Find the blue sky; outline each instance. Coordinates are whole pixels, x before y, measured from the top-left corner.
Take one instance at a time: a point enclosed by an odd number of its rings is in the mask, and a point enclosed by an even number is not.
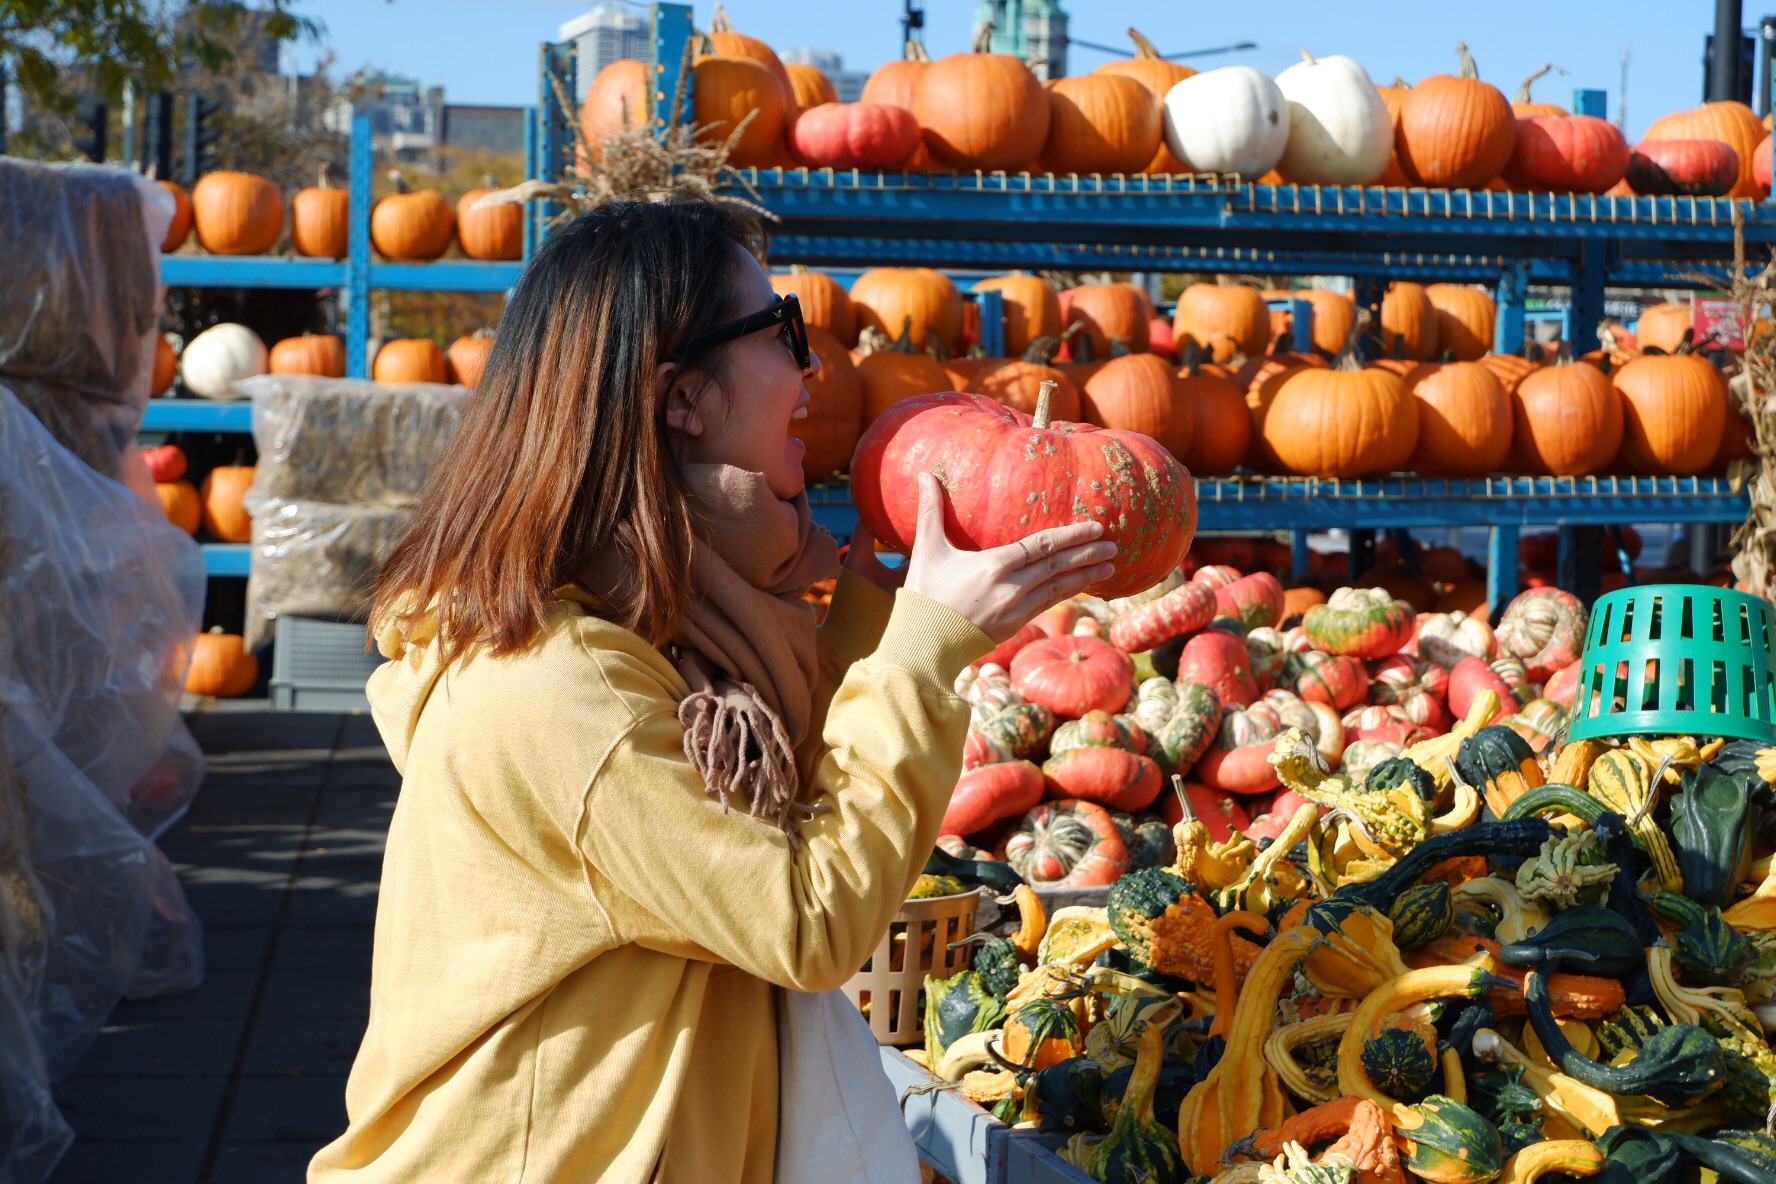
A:
[[[1703,37],[1712,29],[1712,5],[1703,0],[1493,0],[1472,6],[1401,0],[1283,0],[1238,4],[1186,4],[1176,0],[1068,0],[1072,35],[1104,44],[1122,44],[1131,24],[1153,39],[1165,53],[1253,40],[1259,49],[1195,62],[1200,66],[1245,63],[1273,73],[1298,60],[1301,49],[1354,56],[1379,83],[1454,71],[1456,41],[1466,40],[1484,77],[1512,95],[1523,76],[1550,60],[1570,71],[1537,83],[1536,98],[1569,104],[1573,87],[1607,89],[1610,118],[1616,118],[1621,54],[1630,51],[1627,133],[1635,141],[1655,117],[1700,102]],[[524,104],[536,100],[536,45],[553,37],[560,23],[590,8],[595,0],[307,0],[298,7],[326,24],[324,43],[344,72],[369,64],[444,85],[452,103]],[[898,55],[900,0],[725,0],[736,26],[779,47],[807,46],[837,50],[850,68],[871,69]],[[927,0],[926,42],[934,56],[966,49],[976,5],[970,0]],[[1084,73],[1107,57],[1075,46],[1070,61],[1072,73]],[[694,6],[699,27],[706,21],[713,3],[700,1]],[[296,58],[304,69],[316,57],[316,47],[305,47]],[[1748,4],[1748,20],[1762,10]]]

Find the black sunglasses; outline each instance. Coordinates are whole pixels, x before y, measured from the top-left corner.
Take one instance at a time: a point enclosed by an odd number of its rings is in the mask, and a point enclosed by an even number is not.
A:
[[[797,363],[804,372],[810,369],[812,362],[808,337],[797,295],[782,295],[765,309],[716,326],[685,343],[674,355],[674,360],[680,360],[693,353],[735,340],[752,333],[778,325],[787,326],[786,340]]]

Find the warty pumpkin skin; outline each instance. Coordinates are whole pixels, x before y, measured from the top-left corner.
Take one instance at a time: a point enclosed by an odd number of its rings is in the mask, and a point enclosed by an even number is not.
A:
[[[831,332],[846,349],[855,348],[858,338],[858,324],[849,293],[839,282],[826,273],[796,265],[787,273],[773,274],[770,278],[773,291],[779,295],[797,294],[802,310],[804,322],[811,327],[818,326]]]
[[[1145,87],[1131,77],[1095,74],[1057,79],[1049,90],[1050,121],[1042,158],[1045,168],[1056,173],[1139,173],[1162,144],[1162,124],[1159,104]]]
[[[693,119],[698,126],[708,129],[699,133],[698,139],[707,142],[727,142],[750,113],[753,117],[730,152],[729,163],[736,167],[768,167],[782,142],[785,125],[785,87],[766,65],[749,58],[700,54],[693,63]]]
[[[806,419],[791,422],[791,434],[804,441],[803,470],[807,480],[818,480],[843,471],[848,465],[862,431],[863,387],[859,377],[839,339],[825,330],[811,324],[808,328],[810,350],[820,361],[818,376],[803,378],[812,398]]]
[[[1383,369],[1359,366],[1348,355],[1338,366],[1323,369],[1307,367],[1286,376],[1263,420],[1262,438],[1285,471],[1301,475],[1344,479],[1383,474],[1397,469],[1411,457],[1418,435],[1418,406],[1399,377]]]
[[[1195,406],[1179,398],[1177,380],[1169,364],[1154,354],[1135,354],[1113,359],[1086,381],[1081,406],[1085,421],[1104,428],[1140,433],[1151,438],[1180,460],[1188,452],[1195,437]]]
[[[1725,381],[1711,363],[1699,356],[1676,354],[1667,356],[1647,355],[1634,359],[1615,373],[1612,380],[1623,401],[1624,425],[1621,459],[1631,468],[1640,473],[1686,475],[1704,472],[1713,460],[1726,427],[1727,393]]]
[[[1439,325],[1437,313],[1422,285],[1407,281],[1396,281],[1391,283],[1384,297],[1381,309],[1382,340],[1384,352],[1389,358],[1397,356],[1422,361],[1434,359],[1439,355]]]
[[[1453,351],[1458,361],[1471,362],[1476,361],[1491,350],[1495,338],[1496,304],[1485,291],[1475,286],[1456,284],[1434,284],[1425,289],[1426,296],[1437,313],[1439,350]]]
[[[1165,60],[1152,42],[1131,27],[1127,32],[1137,49],[1132,58],[1113,60],[1100,65],[1092,72],[1096,75],[1119,75],[1131,78],[1142,85],[1154,99],[1156,110],[1162,114],[1162,134],[1153,157],[1141,171],[1152,175],[1177,175],[1188,171],[1170,150],[1163,138],[1163,101],[1171,87],[1197,73],[1191,66]]]
[[[963,299],[952,280],[931,268],[874,268],[860,275],[849,290],[858,330],[871,327],[896,336],[908,329],[907,318],[911,318],[909,341],[915,349],[924,350],[939,342],[947,353],[958,353],[963,327]]]
[[[292,202],[291,241],[297,254],[309,257],[341,259],[348,253],[350,192],[332,187],[328,167],[322,166],[317,185],[299,190]]]
[[[1189,286],[1178,299],[1173,328],[1178,347],[1184,349],[1192,342],[1213,362],[1226,362],[1237,353],[1252,357],[1263,353],[1270,340],[1270,319],[1264,299],[1256,289],[1237,284],[1225,285],[1200,283]]]
[[[1428,363],[1409,373],[1404,381],[1418,404],[1418,436],[1410,467],[1421,475],[1439,477],[1480,477],[1497,470],[1510,450],[1512,424],[1511,403],[1490,370],[1476,362]]]
[[[1599,472],[1613,460],[1621,445],[1624,427],[1621,397],[1609,379],[1596,367],[1581,363],[1562,363],[1527,374],[1512,394],[1512,468],[1532,475],[1581,476]]]
[[[269,251],[276,243],[281,232],[284,212],[282,200],[275,186],[268,179],[247,173],[220,171],[204,175],[194,187],[190,197],[193,219],[200,241],[208,252],[224,255],[254,255]]]
[[[647,63],[633,59],[619,59],[609,63],[597,74],[588,90],[580,112],[581,143],[576,151],[595,162],[602,157],[602,140],[620,133],[627,129],[651,124],[654,117],[650,68]]]
[[[1760,143],[1770,136],[1770,132],[1747,105],[1736,101],[1719,101],[1706,103],[1689,111],[1667,115],[1655,121],[1647,130],[1644,140],[1714,140],[1727,144],[1737,155],[1740,167],[1738,182],[1728,191],[1727,196],[1738,198],[1762,196],[1753,171],[1753,159]]]
[[[925,146],[938,165],[961,170],[1006,170],[1022,168],[1039,157],[1048,137],[1051,116],[1048,96],[1030,69],[1015,56],[986,52],[990,33],[984,26],[976,39],[974,52],[951,55],[930,64],[918,78],[910,107],[924,133]]]
[[[1402,102],[1395,144],[1396,157],[1405,175],[1413,184],[1439,188],[1479,188],[1498,176],[1510,160],[1516,136],[1516,120],[1509,104],[1499,89],[1481,81],[1465,45],[1458,42],[1457,51],[1461,62],[1459,76],[1434,75],[1412,87]]]

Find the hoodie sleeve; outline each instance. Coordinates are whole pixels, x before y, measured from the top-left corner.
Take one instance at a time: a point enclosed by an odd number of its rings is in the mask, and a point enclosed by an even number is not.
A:
[[[895,603],[895,595],[847,568],[840,573],[827,616],[818,631],[818,667],[812,700],[809,730],[797,752],[797,766],[804,784],[812,780],[814,765],[824,748],[823,730],[830,703],[843,679],[855,662],[867,658],[880,642]]]
[[[716,957],[779,986],[814,992],[839,987],[869,958],[931,851],[958,772],[968,717],[966,705],[951,689],[956,673],[991,647],[977,627],[945,607],[903,589],[873,651],[849,664],[832,695],[807,799],[822,812],[801,824],[799,850],[773,823],[746,814],[742,803],[725,812],[683,753],[683,734],[672,708],[641,714],[609,750],[588,789],[579,840],[585,857],[622,891]]]

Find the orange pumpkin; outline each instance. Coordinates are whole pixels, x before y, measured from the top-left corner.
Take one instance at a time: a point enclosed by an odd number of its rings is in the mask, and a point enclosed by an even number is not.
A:
[[[1695,354],[1646,355],[1633,359],[1614,373],[1612,380],[1623,401],[1624,425],[1621,459],[1635,472],[1660,475],[1689,475],[1702,472],[1713,462],[1726,426],[1728,395],[1725,381],[1712,364]]]
[[[440,257],[448,248],[453,237],[454,219],[449,203],[435,190],[410,191],[398,170],[389,173],[397,191],[378,200],[372,210],[370,234],[373,246],[386,258],[396,261],[429,261]]]
[[[159,396],[170,388],[177,371],[177,357],[169,340],[164,333],[156,333],[155,356],[152,378],[151,396]]]
[[[1152,304],[1145,291],[1132,283],[1118,283],[1086,285],[1068,290],[1062,299],[1065,321],[1069,324],[1078,323],[1081,327],[1075,340],[1087,339],[1092,357],[1107,359],[1112,352],[1112,343],[1119,342],[1131,352],[1147,352],[1149,348],[1149,324],[1155,314]]]
[[[808,326],[810,351],[820,360],[819,376],[803,380],[811,396],[807,419],[791,422],[791,434],[804,442],[803,471],[809,481],[817,480],[845,471],[863,429],[863,386],[845,348],[835,335],[820,327]]]
[[[1199,283],[1185,289],[1177,303],[1173,326],[1175,340],[1180,351],[1192,342],[1215,362],[1226,362],[1237,353],[1252,357],[1264,352],[1270,339],[1270,321],[1267,306],[1258,290],[1238,284],[1222,285]]]
[[[297,254],[308,257],[344,259],[348,253],[350,192],[332,187],[328,167],[323,164],[316,186],[305,188],[297,193],[292,203],[291,240]]]
[[[599,71],[588,90],[580,112],[580,144],[575,151],[582,165],[602,159],[602,141],[626,130],[651,124],[654,116],[650,68],[647,63],[633,59],[619,59],[609,63]]]
[[[1180,459],[1191,449],[1195,434],[1195,404],[1179,397],[1178,382],[1172,367],[1156,354],[1134,354],[1111,359],[1085,383],[1081,410],[1085,421],[1102,427],[1136,432],[1150,437]]]
[[[766,66],[750,58],[707,55],[696,57],[693,68],[693,117],[702,141],[719,143],[730,140],[749,115],[754,116],[734,142],[727,160],[736,167],[770,167],[782,143],[785,127],[785,85]]]
[[[344,378],[346,361],[344,343],[339,337],[330,335],[305,334],[277,342],[269,352],[269,368],[271,373],[286,374],[307,374],[333,378]]]
[[[838,101],[836,90],[827,75],[817,67],[803,63],[790,63],[785,66],[793,89],[797,110],[802,111],[827,103],[834,103]]]
[[[446,371],[446,381],[473,389],[478,387],[493,349],[495,335],[491,330],[481,329],[470,335],[457,338],[445,351]]]
[[[207,174],[199,179],[191,194],[193,220],[201,243],[210,253],[225,255],[254,255],[269,251],[276,243],[281,232],[284,212],[282,201],[275,186],[265,178],[247,173],[220,171]]]
[[[1029,415],[1034,415],[1043,382],[1055,382],[1050,398],[1050,414],[1055,419],[1078,423],[1083,413],[1081,389],[1066,372],[1050,364],[1042,354],[1042,347],[1038,343],[1022,359],[982,368],[963,387],[967,392],[985,395],[1004,405]]]
[[[186,691],[195,695],[220,698],[239,697],[252,689],[258,680],[259,666],[256,656],[246,649],[242,636],[224,633],[220,626],[196,637],[184,685]]]
[[[1206,372],[1200,365],[1195,350],[1189,350],[1184,368],[1179,372],[1177,384],[1178,400],[1191,408],[1194,421],[1193,441],[1182,458],[1190,472],[1199,477],[1230,474],[1245,459],[1251,443],[1253,417],[1247,408],[1245,395],[1233,380]]]
[[[905,43],[905,57],[901,60],[891,61],[876,69],[867,80],[860,95],[860,102],[896,106],[911,111],[918,84],[931,64],[923,42],[910,40]]]
[[[1500,175],[1511,157],[1516,135],[1515,117],[1502,91],[1480,80],[1474,63],[1465,45],[1458,42],[1459,75],[1433,75],[1410,89],[1402,100],[1396,135],[1396,159],[1411,184],[1442,188],[1479,188]]]
[[[1317,289],[1270,290],[1260,294],[1266,300],[1306,300],[1311,308],[1311,331],[1313,347],[1331,357],[1339,353],[1355,324],[1356,312],[1352,299],[1343,293]],[[1285,334],[1293,335],[1293,312],[1287,308],[1270,308],[1270,338]]]
[[[980,356],[945,359],[940,363],[955,390],[959,392],[966,392],[973,381],[988,371],[1010,363],[1013,359],[1005,357]]]
[[[160,184],[173,196],[175,209],[166,235],[161,245],[161,253],[166,254],[175,251],[186,241],[192,227],[193,217],[191,200],[185,189],[174,181],[160,180]]]
[[[157,482],[156,489],[168,521],[192,536],[196,534],[202,519],[202,504],[197,490],[188,480]]]
[[[805,324],[826,329],[849,349],[857,344],[859,325],[850,295],[840,283],[824,272],[812,271],[801,265],[794,265],[788,274],[779,273],[771,276],[772,289],[779,295],[797,294]]]
[[[901,332],[911,317],[910,343],[919,351],[937,345],[953,355],[959,348],[963,323],[963,303],[959,290],[947,276],[931,268],[877,268],[866,272],[853,283],[849,297],[855,312],[858,331],[870,327],[893,335]]]
[[[1678,303],[1661,303],[1643,310],[1640,315],[1636,335],[1641,348],[1655,348],[1666,353],[1673,353],[1683,344],[1692,327],[1689,305]]]
[[[1348,348],[1333,367],[1301,367],[1285,377],[1263,420],[1263,439],[1284,470],[1293,474],[1334,478],[1352,478],[1389,473],[1401,467],[1413,455],[1418,433],[1418,404],[1398,376],[1382,368],[1359,366]]]
[[[380,383],[443,383],[448,379],[444,352],[431,339],[390,339],[379,349],[373,364],[373,380]]]
[[[1439,343],[1439,322],[1436,310],[1422,285],[1406,281],[1395,281],[1389,286],[1381,307],[1382,345],[1384,353],[1390,357],[1401,357],[1421,361],[1430,360],[1438,356]]]
[[[1539,369],[1525,377],[1512,394],[1513,433],[1512,468],[1532,475],[1581,476],[1599,472],[1613,460],[1621,445],[1624,424],[1621,397],[1602,370],[1592,365],[1565,363]]]
[[[1557,104],[1537,102],[1531,97],[1531,87],[1536,81],[1557,68],[1552,64],[1546,64],[1534,71],[1524,80],[1511,104],[1513,115],[1518,118],[1547,117],[1565,117],[1571,113]]]
[[[1435,477],[1480,477],[1497,470],[1510,451],[1512,424],[1511,402],[1492,372],[1478,362],[1424,363],[1403,380],[1418,404],[1418,436],[1410,464],[1417,474]]]
[[[1015,170],[1038,159],[1049,135],[1050,99],[1022,59],[989,51],[990,27],[981,25],[971,53],[951,55],[930,64],[917,81],[911,110],[924,132],[925,145],[938,165],[961,170]]]
[[[245,507],[244,498],[254,479],[256,469],[252,466],[218,466],[205,477],[200,490],[203,528],[212,536],[226,543],[248,543],[252,537],[252,517]]]
[[[1281,471],[1281,466],[1266,444],[1264,438],[1264,424],[1268,411],[1283,383],[1293,372],[1305,367],[1324,367],[1327,363],[1316,354],[1301,354],[1288,349],[1288,337],[1280,337],[1271,351],[1249,359],[1231,378],[1236,387],[1244,391],[1250,425],[1246,462],[1255,472],[1274,473]]]
[[[1442,351],[1452,351],[1459,361],[1475,362],[1491,350],[1495,335],[1496,307],[1491,297],[1482,289],[1467,284],[1432,284],[1425,291],[1425,295],[1436,312],[1438,349]]]
[[[1186,65],[1165,60],[1150,40],[1131,27],[1127,33],[1136,46],[1134,57],[1114,60],[1098,66],[1092,73],[1099,75],[1119,75],[1132,78],[1146,89],[1157,104],[1162,105],[1166,93],[1178,82],[1195,75],[1197,71]],[[1171,175],[1187,173],[1188,169],[1169,149],[1162,136],[1155,155],[1140,172],[1157,175]]]
[[[736,31],[725,8],[718,0],[712,11],[708,36],[716,54],[726,58],[750,60],[764,67],[777,82],[784,127],[792,123],[798,110],[797,93],[792,77],[774,50],[763,40]]]
[[[1726,474],[1730,465],[1738,460],[1753,460],[1757,457],[1755,430],[1738,407],[1729,406],[1721,442],[1710,468],[1713,473]]]
[[[1397,75],[1391,84],[1377,87],[1389,115],[1396,146],[1386,169],[1376,183],[1379,187],[1405,187],[1411,184],[1400,166],[1398,156],[1398,139],[1401,111],[1410,87]]]
[[[863,392],[863,427],[866,431],[872,422],[890,406],[910,396],[954,390],[954,385],[942,365],[928,355],[914,351],[904,332],[890,347],[877,350],[857,360],[856,368]]]
[[[1008,275],[980,280],[972,286],[975,292],[998,291],[1003,299],[1004,321],[1004,346],[1007,356],[1019,356],[1040,338],[1059,336],[1064,327],[1058,295],[1048,280],[1023,272],[1015,272]],[[1056,419],[1069,419],[1065,414],[1057,410],[1053,414]]]
[[[1056,80],[1049,89],[1050,122],[1042,159],[1045,168],[1056,173],[1139,173],[1153,159],[1163,140],[1160,104],[1139,81],[1118,74],[1093,74]]]
[[[1753,160],[1758,146],[1771,133],[1746,104],[1731,100],[1706,103],[1689,111],[1663,116],[1651,125],[1643,138],[1647,140],[1713,140],[1728,144],[1737,153],[1740,164],[1739,180],[1726,196],[1736,198],[1753,198],[1763,196],[1766,187],[1760,185],[1754,174]]]
[[[1487,368],[1498,381],[1506,396],[1511,396],[1525,376],[1541,366],[1540,362],[1520,354],[1507,354],[1487,353],[1478,362]]]
[[[457,238],[465,255],[478,260],[519,260],[523,255],[523,205],[514,203],[476,206],[482,198],[495,191],[492,177],[485,180],[488,187],[468,191],[459,200],[456,207]]]

